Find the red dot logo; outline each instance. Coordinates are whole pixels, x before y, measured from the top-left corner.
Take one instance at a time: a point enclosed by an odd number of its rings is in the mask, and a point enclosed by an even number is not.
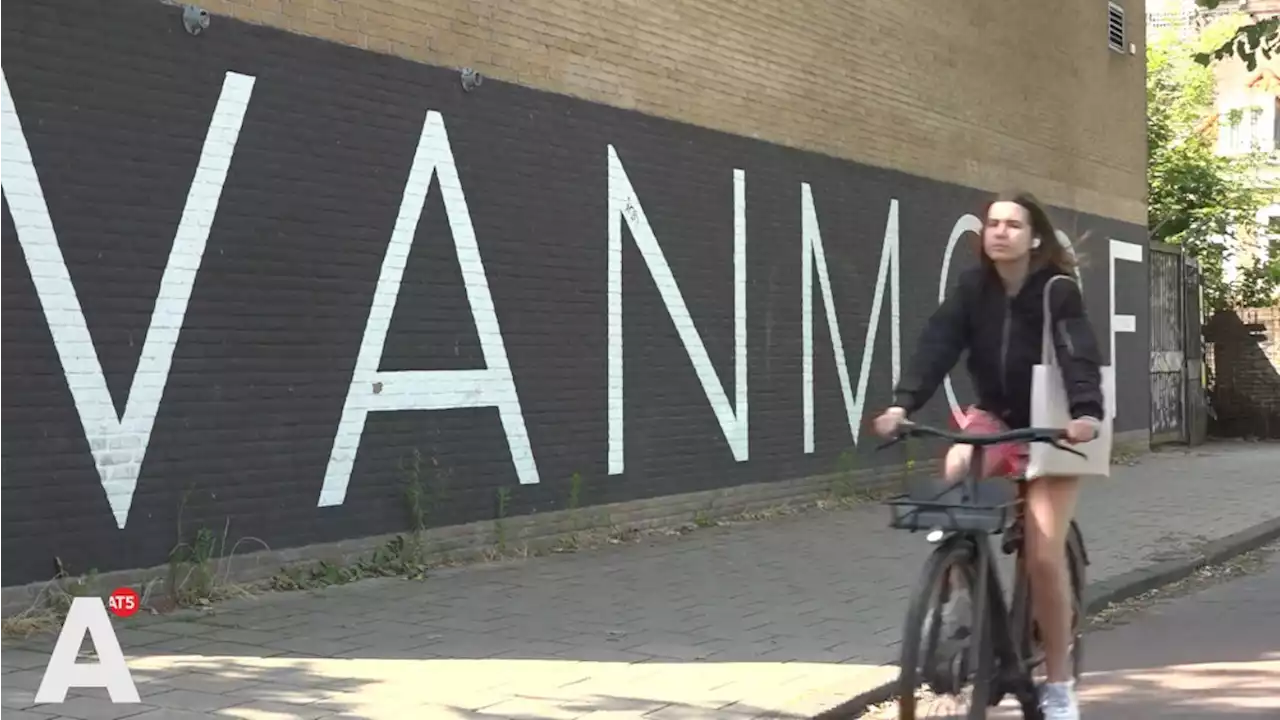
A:
[[[113,591],[108,598],[108,608],[110,612],[118,617],[127,618],[135,614],[140,608],[140,598],[137,592],[127,587],[121,587]]]

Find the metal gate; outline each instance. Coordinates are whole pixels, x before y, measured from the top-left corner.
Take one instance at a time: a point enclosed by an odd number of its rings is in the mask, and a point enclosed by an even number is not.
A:
[[[1176,246],[1152,241],[1150,257],[1150,324],[1151,444],[1175,442],[1193,444],[1203,442],[1207,427],[1201,330],[1201,287],[1198,263]]]
[[[1203,289],[1201,281],[1201,271],[1198,260],[1183,254],[1183,298],[1185,361],[1184,395],[1185,441],[1191,445],[1199,445],[1206,441],[1208,433],[1208,418],[1209,406],[1207,376],[1205,366],[1203,328],[1204,311],[1203,306]]]

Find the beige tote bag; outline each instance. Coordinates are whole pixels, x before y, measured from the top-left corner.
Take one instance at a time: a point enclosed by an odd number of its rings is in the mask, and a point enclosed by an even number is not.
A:
[[[1105,414],[1097,437],[1089,442],[1069,447],[1084,454],[1083,458],[1061,450],[1045,443],[1030,443],[1027,478],[1050,476],[1109,476],[1113,436],[1113,421],[1115,414],[1115,379],[1113,366],[1105,365],[1100,368]],[[1031,425],[1040,428],[1064,428],[1071,420],[1069,401],[1054,345],[1052,333],[1053,322],[1050,312],[1050,292],[1053,282],[1060,281],[1075,282],[1070,277],[1056,276],[1046,284],[1044,292],[1044,318],[1042,336],[1042,360],[1033,369],[1031,396]]]

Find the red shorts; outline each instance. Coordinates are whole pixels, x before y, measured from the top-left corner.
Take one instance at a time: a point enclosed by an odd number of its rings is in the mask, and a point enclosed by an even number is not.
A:
[[[1020,477],[1025,474],[1028,465],[1029,453],[1029,444],[1024,442],[1008,442],[984,447],[982,477]],[[974,434],[992,434],[1006,431],[1009,429],[997,416],[971,405],[958,420],[959,429]]]

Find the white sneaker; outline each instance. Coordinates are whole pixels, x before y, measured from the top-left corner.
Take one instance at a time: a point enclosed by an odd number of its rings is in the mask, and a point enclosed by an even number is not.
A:
[[[1080,720],[1080,714],[1073,681],[1054,683],[1045,683],[1040,690],[1040,707],[1044,716],[1044,720]]]

